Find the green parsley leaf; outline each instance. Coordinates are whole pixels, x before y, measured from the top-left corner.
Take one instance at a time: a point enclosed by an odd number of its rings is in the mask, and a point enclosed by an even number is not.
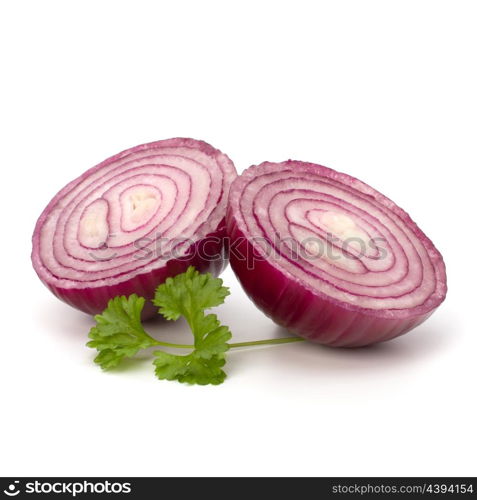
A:
[[[141,312],[144,306],[145,299],[134,294],[127,298],[123,296],[118,296],[110,300],[107,307],[102,314],[95,316],[96,326],[91,328],[88,336],[92,340],[87,343],[87,347],[96,348],[99,353],[94,361],[104,369],[109,369],[115,367],[126,357],[133,357],[138,351],[158,344],[156,340],[149,336],[142,327],[141,320]]]
[[[220,305],[230,293],[228,288],[223,286],[223,281],[219,278],[214,278],[210,273],[202,274],[197,271],[193,266],[190,266],[186,272],[171,278],[167,278],[165,282],[157,287],[155,297],[153,301],[155,305],[159,307],[159,311],[167,320],[176,320],[181,316],[188,317],[196,312]]]
[[[228,327],[220,324],[215,314],[205,315],[203,310],[222,304],[229,293],[228,288],[223,286],[223,280],[213,277],[210,273],[200,274],[194,267],[189,267],[186,272],[169,279],[157,288],[153,303],[159,307],[159,311],[167,320],[176,320],[181,316],[185,317],[194,336],[194,351],[187,355],[175,355],[159,351],[153,352],[156,358],[154,362],[156,375],[159,379],[176,380],[183,383],[198,384],[219,384],[223,382],[226,376],[222,368],[225,364],[225,353],[229,348],[227,342],[232,337]]]
[[[174,380],[184,383],[204,385],[211,384],[216,385],[220,384],[225,380],[226,374],[221,368],[225,365],[225,361],[224,356],[215,355],[207,359],[201,358],[199,351],[194,351],[187,355],[174,355],[161,351],[157,351],[153,354],[157,357],[154,362],[156,375],[159,379]]]

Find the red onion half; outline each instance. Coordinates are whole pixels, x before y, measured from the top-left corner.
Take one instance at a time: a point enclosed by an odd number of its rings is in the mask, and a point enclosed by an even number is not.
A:
[[[224,247],[225,228],[224,219],[230,185],[236,176],[235,167],[230,159],[207,143],[190,139],[177,138],[142,145],[123,151],[92,168],[66,186],[53,198],[39,218],[34,232],[32,257],[33,265],[39,277],[55,295],[69,304],[85,312],[94,314],[102,311],[113,296],[136,293],[150,299],[156,287],[168,277],[184,271],[189,266],[218,275],[227,263]],[[151,316],[152,308],[145,311],[145,316]]]
[[[310,340],[333,346],[360,346],[390,339],[409,331],[427,318],[446,297],[446,274],[442,257],[432,243],[404,211],[383,195],[357,179],[322,166],[295,161],[282,163],[266,163],[248,168],[231,186],[227,216],[227,228],[231,241],[231,264],[243,287],[254,303],[277,323]]]

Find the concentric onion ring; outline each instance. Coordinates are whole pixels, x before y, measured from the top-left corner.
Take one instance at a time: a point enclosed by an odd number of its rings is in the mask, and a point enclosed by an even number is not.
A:
[[[79,309],[92,314],[102,311],[111,297],[135,293],[150,298],[158,284],[168,277],[184,271],[188,265],[194,265],[200,270],[219,274],[227,262],[224,250],[224,219],[230,184],[236,176],[235,167],[228,157],[204,142],[178,138],[141,145],[122,152],[92,168],[61,190],[48,205],[38,220],[33,237],[32,263],[41,280],[61,299]]]
[[[231,264],[245,290],[258,307],[279,324],[298,334],[316,342],[338,346],[359,346],[390,339],[404,333],[424,321],[446,297],[446,275],[442,257],[431,242],[404,211],[387,198],[359,180],[319,165],[294,161],[281,163],[266,163],[248,168],[232,185],[227,216],[227,229],[231,239]]]

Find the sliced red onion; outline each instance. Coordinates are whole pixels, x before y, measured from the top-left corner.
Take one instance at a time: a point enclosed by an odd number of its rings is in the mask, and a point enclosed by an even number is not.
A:
[[[333,346],[360,346],[390,339],[409,331],[427,318],[446,297],[446,277],[443,259],[432,243],[404,211],[383,195],[357,179],[322,166],[295,161],[282,163],[266,163],[248,168],[231,186],[227,216],[227,228],[231,241],[231,264],[243,287],[254,303],[277,323],[310,340]]]
[[[141,145],[122,152],[93,167],[61,190],[50,202],[38,220],[33,237],[32,263],[40,278],[55,295],[74,307],[91,314],[101,312],[113,296],[135,293],[150,299],[157,285],[169,277],[184,271],[190,265],[218,276],[227,263],[224,247],[225,228],[224,219],[230,184],[236,176],[235,166],[228,157],[204,142],[178,138]],[[149,317],[152,307],[144,313]]]

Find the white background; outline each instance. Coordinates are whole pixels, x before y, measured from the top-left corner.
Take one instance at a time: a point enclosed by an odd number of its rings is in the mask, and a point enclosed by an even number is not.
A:
[[[2,258],[1,345],[0,475],[476,475],[476,341],[475,198],[477,155],[476,3],[471,1],[329,1],[152,2],[138,1],[2,1],[0,5],[1,254]],[[37,216],[60,187],[103,159],[135,144],[177,136],[203,138],[232,157],[239,171],[258,161],[296,159],[317,162],[356,176],[382,191],[407,210],[443,253],[448,268],[449,296],[430,320],[406,336],[376,347],[354,350],[338,350],[302,343],[230,353],[225,384],[218,387],[187,386],[155,379],[150,361],[132,362],[115,373],[103,373],[93,363],[94,352],[84,346],[92,320],[55,299],[38,280],[30,264],[31,235]],[[217,314],[231,327],[236,341],[285,335],[246,299],[229,268],[223,276],[233,293]],[[187,339],[183,323],[164,329],[154,326],[151,331],[165,339]]]

